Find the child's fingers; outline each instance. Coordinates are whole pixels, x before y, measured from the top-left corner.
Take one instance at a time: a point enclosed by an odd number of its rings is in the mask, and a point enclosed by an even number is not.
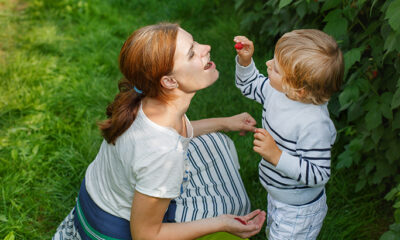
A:
[[[261,147],[263,142],[259,140],[255,139],[253,142],[253,145],[259,147]]]
[[[246,38],[247,37],[241,36],[235,36],[237,37],[233,37],[235,38],[233,39],[236,44],[235,47],[237,50],[241,50],[244,46],[245,49],[252,49],[253,45],[253,42]]]
[[[261,154],[262,153],[262,149],[260,147],[254,146],[253,145],[253,150],[257,153]]]
[[[246,37],[244,36],[235,36],[233,40],[236,42],[243,42],[241,43],[245,42],[247,42],[250,40]]]
[[[265,136],[268,136],[269,135],[268,131],[262,128],[256,128],[255,131],[255,133],[259,133]]]
[[[256,128],[255,132],[254,137],[256,139],[262,141],[264,138],[265,140],[265,135],[261,133],[257,132],[256,133],[257,129]]]

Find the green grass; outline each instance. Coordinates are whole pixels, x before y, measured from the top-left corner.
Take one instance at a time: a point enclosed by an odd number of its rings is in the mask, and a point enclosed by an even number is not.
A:
[[[220,72],[220,78],[213,86],[197,93],[192,102],[188,115],[190,119],[231,115],[246,111],[253,115],[258,121],[261,117],[261,106],[243,97],[233,84],[235,53],[232,40],[234,35],[243,34],[239,29],[239,19],[233,12],[233,4],[220,1],[188,1],[182,0],[170,1],[140,0],[136,1],[64,0],[56,1],[46,0],[19,1],[0,0],[0,216],[0,239],[13,235],[18,239],[50,239],[56,228],[73,206],[80,182],[88,165],[94,158],[102,140],[95,123],[105,118],[105,109],[117,91],[117,82],[121,76],[118,70],[117,56],[125,38],[138,27],[163,21],[179,22],[183,28],[192,33],[197,42],[211,44],[212,56]],[[333,170],[332,177],[327,187],[329,211],[322,230],[319,239],[377,239],[392,220],[391,208],[376,188],[368,189],[354,194],[354,183],[357,178],[351,170],[339,171]],[[235,140],[241,164],[241,174],[254,208],[266,209],[266,193],[259,183],[257,166],[260,157],[251,150],[252,136],[241,137],[234,133],[228,133]],[[257,53],[255,60],[262,71],[269,50],[265,49],[265,53]],[[264,239],[263,232],[251,239]],[[256,50],[263,51],[260,46],[256,46]]]

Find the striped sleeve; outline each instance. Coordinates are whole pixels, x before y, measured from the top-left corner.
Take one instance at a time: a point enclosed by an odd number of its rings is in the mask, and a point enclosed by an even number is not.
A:
[[[252,60],[250,65],[246,67],[241,66],[238,61],[236,56],[236,64],[235,85],[239,88],[243,95],[250,99],[254,100],[264,105],[267,84],[268,78],[261,74],[259,72]]]
[[[303,130],[296,144],[296,156],[294,156],[284,151],[283,151],[280,159],[276,167],[279,170],[283,172],[293,179],[297,180],[301,184],[312,187],[315,186],[320,186],[326,184],[330,177],[331,149],[331,143],[333,143],[337,132],[331,130],[328,123],[320,122],[322,123],[316,123],[310,124],[307,128]]]

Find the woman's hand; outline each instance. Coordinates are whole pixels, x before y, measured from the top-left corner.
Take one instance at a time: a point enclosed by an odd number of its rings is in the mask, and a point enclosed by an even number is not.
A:
[[[275,166],[277,165],[281,156],[282,152],[278,147],[271,135],[265,129],[261,128],[257,128],[256,130],[255,128],[254,140],[253,142],[254,146],[253,148],[255,152],[259,153],[265,160],[269,162]]]
[[[248,132],[254,132],[256,123],[256,121],[251,115],[246,112],[229,117],[228,116],[225,120],[225,124],[226,126],[224,130],[227,131],[239,131],[239,135],[243,136]]]
[[[223,221],[226,226],[226,232],[233,234],[242,238],[248,238],[258,233],[261,229],[265,220],[266,216],[265,212],[258,209],[252,212],[247,215],[238,217],[233,215],[222,215],[218,217]],[[239,218],[241,221],[236,220],[235,218]]]
[[[237,43],[241,43],[243,46],[244,47],[240,49],[236,49],[238,56],[239,56],[238,61],[240,65],[245,67],[249,65],[251,63],[251,59],[254,52],[254,49],[253,42],[248,39],[247,37],[243,36],[235,36],[234,38],[234,42]]]
[[[229,117],[211,118],[193,121],[191,121],[192,126],[194,130],[194,137],[201,135],[219,131],[239,131],[241,135],[245,135],[249,131],[254,132],[256,123],[254,119],[250,114],[246,113],[242,113]]]

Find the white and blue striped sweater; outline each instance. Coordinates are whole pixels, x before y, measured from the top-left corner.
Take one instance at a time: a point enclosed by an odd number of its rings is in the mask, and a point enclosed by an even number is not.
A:
[[[249,66],[245,67],[239,65],[236,58],[236,85],[241,91],[243,95],[262,104],[263,105],[262,122],[262,127],[266,129],[274,139],[278,146],[282,151],[282,155],[276,167],[263,159],[259,164],[259,177],[262,184],[273,198],[285,203],[295,205],[301,205],[309,202],[316,198],[323,189],[330,176],[331,149],[336,137],[336,131],[333,123],[329,116],[327,104],[317,105],[303,103],[289,99],[285,94],[276,90],[271,86],[268,78],[259,73],[253,61]]]

